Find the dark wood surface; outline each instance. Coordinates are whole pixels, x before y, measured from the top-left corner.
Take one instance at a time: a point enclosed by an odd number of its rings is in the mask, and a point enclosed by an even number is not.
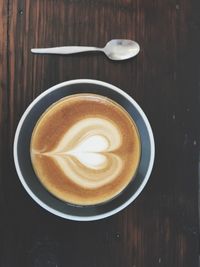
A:
[[[200,67],[200,0],[194,0],[59,0],[0,0],[0,7],[0,266],[5,267],[127,267],[155,267],[159,266],[174,267],[197,267],[199,250],[198,207],[198,142],[199,126],[198,101],[200,85],[199,73]],[[19,119],[28,105],[38,94],[57,83],[77,78],[93,78],[111,83],[125,90],[139,103],[149,118],[155,136],[156,146],[156,160],[150,180],[142,193],[133,204],[115,216],[97,222],[75,222],[62,219],[52,215],[38,206],[26,193],[19,181],[13,164],[12,148],[14,133]],[[90,54],[67,56],[37,56],[30,53],[31,47],[44,47],[70,45],[87,45],[102,46],[111,38],[126,38],[137,40],[141,47],[141,52],[136,58],[123,62],[111,62],[102,54]]]

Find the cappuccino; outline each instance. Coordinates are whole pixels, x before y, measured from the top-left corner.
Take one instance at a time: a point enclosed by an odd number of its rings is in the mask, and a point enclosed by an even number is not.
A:
[[[135,122],[124,108],[109,98],[94,94],[77,94],[63,98],[49,107],[42,115],[39,119],[33,131],[31,141],[30,151],[32,164],[35,172],[39,180],[48,191],[56,197],[68,203],[79,205],[92,205],[102,203],[111,199],[118,195],[134,178],[140,159],[140,137]]]

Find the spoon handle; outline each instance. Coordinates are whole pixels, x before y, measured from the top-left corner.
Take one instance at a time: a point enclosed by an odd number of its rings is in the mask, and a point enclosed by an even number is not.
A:
[[[31,49],[31,53],[49,54],[70,54],[86,52],[91,51],[104,51],[100,48],[93,47],[81,46],[64,46],[62,47],[43,48],[37,48]]]

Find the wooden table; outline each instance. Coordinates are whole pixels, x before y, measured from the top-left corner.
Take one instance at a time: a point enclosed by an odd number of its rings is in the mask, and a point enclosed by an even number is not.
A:
[[[200,0],[194,0],[72,0],[0,0],[0,172],[0,266],[5,267],[149,267],[165,266],[170,267],[198,267],[198,233],[198,138],[199,128],[198,99],[200,84],[199,74],[200,60]],[[42,209],[28,196],[18,179],[14,166],[12,152],[13,138],[18,121],[29,103],[44,90],[60,82],[77,78],[89,78],[102,80],[118,86],[130,94],[141,106],[150,120],[156,141],[156,160],[150,180],[142,193],[130,206],[115,216],[97,222],[75,222],[59,218]],[[136,58],[123,62],[111,62],[104,55],[99,53],[65,56],[39,56],[30,54],[31,47],[45,47],[67,45],[85,45],[102,46],[109,40],[115,38],[126,38],[137,40],[141,47],[141,52]]]

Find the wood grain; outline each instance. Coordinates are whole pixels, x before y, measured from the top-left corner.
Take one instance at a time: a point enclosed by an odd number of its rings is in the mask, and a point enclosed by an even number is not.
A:
[[[7,42],[7,1],[3,1],[5,2],[0,2],[0,39],[1,37],[0,44],[0,163],[0,199],[0,209],[1,213],[0,228],[0,234],[1,238],[0,247],[0,251],[3,251],[4,247],[4,239],[5,235],[4,234],[5,228],[4,230],[6,218],[5,217],[5,194],[3,188],[4,188],[3,181],[3,172],[2,168],[5,149],[3,145],[3,143],[5,136],[7,128],[6,124],[7,116],[6,112],[7,96],[7,91],[8,93],[7,86]],[[2,262],[2,258],[0,255],[0,262]]]
[[[199,145],[198,100],[200,84],[199,74],[200,20],[200,2],[196,0],[152,0],[58,0],[5,0],[0,2],[0,148],[0,210],[1,214],[0,229],[0,266],[5,267],[44,267],[61,266],[86,267],[152,267],[160,266],[180,267],[198,267],[198,233],[198,149]],[[101,221],[86,223],[80,223],[60,219],[46,212],[31,200],[19,182],[14,167],[12,155],[12,147],[15,129],[20,118],[29,103],[44,90],[57,83],[77,78],[91,78],[106,81],[118,86],[134,97],[145,111],[151,123],[156,141],[156,159],[151,179],[143,192],[134,203],[117,215]],[[32,55],[29,50],[33,47],[45,47],[67,45],[87,45],[102,46],[111,38],[126,38],[137,40],[141,47],[141,52],[136,58],[123,62],[111,62],[103,55],[98,53],[66,56],[56,56]]]

